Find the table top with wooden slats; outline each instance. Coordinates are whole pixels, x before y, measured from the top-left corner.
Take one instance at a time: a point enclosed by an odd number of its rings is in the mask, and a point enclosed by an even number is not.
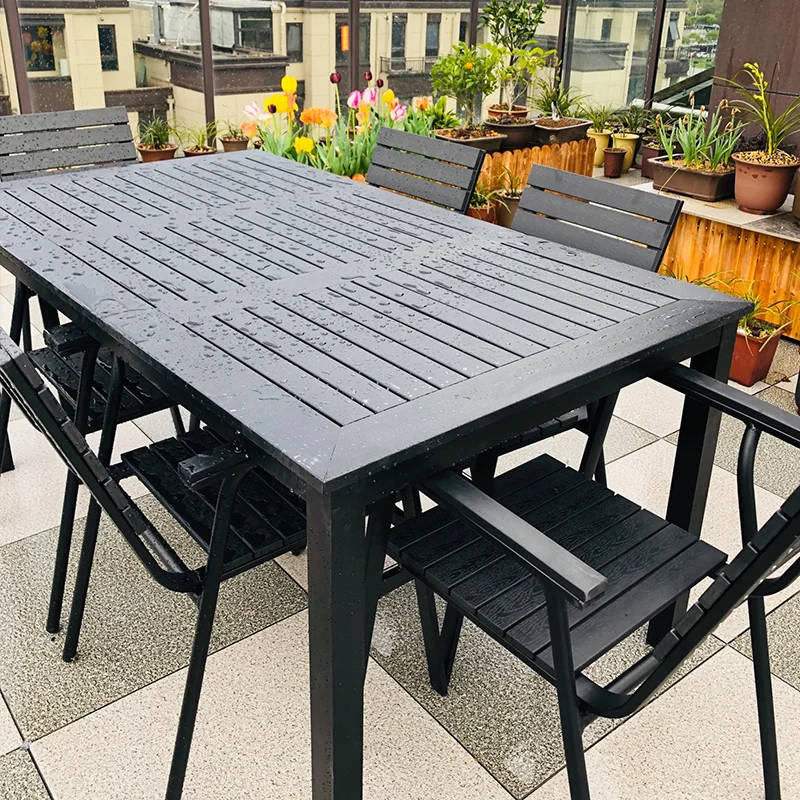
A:
[[[404,197],[253,151],[244,153],[39,178],[0,188],[0,255],[5,266],[100,339],[119,350],[171,396],[254,441],[305,482],[326,492],[392,472],[445,466],[506,438],[521,424],[531,426],[695,352],[747,307],[739,300],[546,241],[518,234]]]

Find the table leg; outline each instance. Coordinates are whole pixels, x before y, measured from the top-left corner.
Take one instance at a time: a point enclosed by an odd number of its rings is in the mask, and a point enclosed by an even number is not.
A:
[[[671,522],[700,537],[722,413],[702,403],[685,398],[666,517]],[[737,327],[733,324],[721,332],[719,345],[694,357],[691,362],[691,368],[727,383]],[[648,642],[653,645],[659,642],[685,612],[688,604],[688,595],[680,598],[652,621],[648,631]]]
[[[365,505],[351,494],[323,495],[309,488],[306,493],[308,537],[309,592],[309,638],[310,652],[313,800],[361,800],[363,788],[363,675],[366,645],[365,584],[366,561],[365,534]]]

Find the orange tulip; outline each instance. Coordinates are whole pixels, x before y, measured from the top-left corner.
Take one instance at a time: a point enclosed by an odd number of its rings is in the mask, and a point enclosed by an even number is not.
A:
[[[257,133],[257,126],[255,122],[247,121],[241,123],[241,130],[247,137],[251,139],[255,137]]]

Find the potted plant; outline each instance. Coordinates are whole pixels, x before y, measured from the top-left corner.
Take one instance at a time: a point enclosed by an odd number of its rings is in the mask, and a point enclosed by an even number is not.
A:
[[[233,125],[230,121],[221,121],[217,126],[220,131],[219,139],[225,152],[238,152],[248,149],[249,138],[243,131],[240,126]]]
[[[528,86],[532,81],[538,68],[544,64],[546,55],[542,49],[537,47],[526,50],[512,51],[492,43],[484,46],[489,50],[493,51],[498,60],[497,78],[501,91],[500,97],[517,98],[522,91],[520,87],[525,87],[526,95]],[[484,124],[486,128],[506,136],[502,149],[518,149],[532,146],[536,132],[535,121],[527,119],[528,107],[512,105],[517,111],[502,113],[498,103],[494,108],[497,113],[489,118]]]
[[[750,89],[737,81],[727,81],[743,99],[737,102],[765,135],[765,145],[763,149],[735,153],[733,157],[736,171],[735,189],[736,201],[742,211],[758,214],[774,213],[783,205],[800,161],[797,157],[782,150],[781,146],[788,137],[800,130],[800,98],[794,99],[782,114],[776,116],[768,94],[768,84],[758,63],[746,63],[744,67],[753,85]]]
[[[615,114],[614,109],[608,105],[591,105],[583,108],[582,115],[591,121],[591,126],[587,131],[587,137],[594,139],[596,147],[594,158],[594,167],[603,166],[604,158],[604,150],[610,146],[610,139],[613,132],[610,126]]]
[[[633,164],[640,143],[641,135],[645,128],[649,113],[647,109],[632,102],[627,108],[617,112],[617,119],[621,129],[613,133],[613,148],[623,148],[627,150],[623,164],[623,174],[627,172]]]
[[[550,76],[537,78],[534,83],[535,93],[534,105],[543,115],[536,120],[537,139],[540,145],[560,144],[585,138],[587,131],[592,124],[591,120],[574,117],[581,101],[585,99],[585,95],[577,95],[572,87],[563,87],[557,62],[555,62]]]
[[[504,165],[502,182],[498,196],[499,200],[496,216],[498,224],[507,228],[511,227],[526,183],[514,171]]]
[[[504,49],[507,54],[503,64],[508,67],[512,75],[524,75],[524,69],[517,61],[525,58],[525,53],[535,45],[535,36],[547,9],[547,0],[489,0],[482,13],[481,24],[489,33],[489,41]],[[488,117],[500,117],[509,116],[527,119],[530,109],[524,104],[517,104],[520,98],[519,83],[512,78],[512,85],[501,85],[499,102],[488,108]]]
[[[183,151],[185,156],[189,157],[215,154],[217,151],[216,147],[211,145],[216,135],[216,126],[215,121],[204,125],[201,125],[185,128],[182,133],[184,138],[190,142],[189,146],[184,146]]]
[[[727,107],[727,101],[722,101],[707,124],[702,106],[699,114],[687,114],[675,123],[669,131],[662,127],[658,128],[660,144],[667,154],[651,160],[654,189],[663,189],[709,202],[713,202],[732,196],[734,192],[734,168],[729,163],[744,126],[736,117],[735,108],[726,123],[723,115]],[[681,149],[678,155],[676,145]]]
[[[623,164],[628,150],[625,148],[608,147],[604,149],[604,177],[609,178],[620,178],[623,171]]]
[[[642,134],[640,150],[641,170],[642,178],[653,180],[653,165],[649,162],[653,159],[666,155],[666,150],[662,147],[658,128],[663,128],[664,132],[668,134],[675,123],[670,116],[664,113],[660,113],[653,116],[651,115],[646,124],[644,133]],[[679,147],[676,143],[674,153],[679,152]]]
[[[460,41],[453,48],[451,53],[442,57],[433,65],[431,74],[434,92],[455,99],[465,116],[465,124],[461,127],[435,130],[435,136],[481,148],[489,152],[497,151],[505,139],[503,135],[475,123],[475,103],[478,94],[485,96],[494,91],[497,85],[498,52],[484,46],[471,47]]]
[[[150,120],[139,120],[139,142],[137,149],[143,162],[150,162],[173,159],[178,146],[170,141],[171,136],[176,133],[165,117],[156,115],[154,111]]]
[[[770,370],[779,341],[785,328],[791,324],[788,312],[793,306],[798,305],[797,301],[778,299],[767,304],[760,299],[756,291],[758,281],[748,281],[738,276],[727,280],[721,279],[717,281],[727,293],[735,295],[749,302],[753,309],[739,320],[730,373],[730,378],[743,385],[748,387],[765,378]],[[777,323],[767,322],[761,318],[767,314],[777,318]]]
[[[479,181],[474,189],[467,215],[486,222],[495,223],[497,219],[497,209],[505,204],[501,196],[501,188],[493,186],[484,181]]]

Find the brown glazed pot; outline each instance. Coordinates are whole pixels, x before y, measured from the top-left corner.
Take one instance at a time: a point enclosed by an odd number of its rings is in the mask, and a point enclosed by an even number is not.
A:
[[[797,165],[769,165],[742,160],[735,153],[732,157],[736,165],[735,182],[735,199],[741,211],[757,214],[768,214],[776,212],[786,200],[793,179],[798,167]]]
[[[502,197],[502,204],[497,205],[496,218],[497,224],[506,228],[510,228],[512,224],[520,202],[521,197]]]
[[[513,150],[529,148],[534,144],[537,132],[535,123],[532,121],[527,124],[505,124],[497,122],[490,118],[483,123],[485,127],[505,136],[501,149],[504,150]]]
[[[158,149],[145,148],[141,146],[136,146],[143,162],[146,163],[173,159],[178,148],[177,145],[170,144],[166,147]]]
[[[490,223],[495,223],[497,218],[497,209],[495,205],[482,208],[476,208],[470,207],[468,210],[467,215],[473,218]]]
[[[224,152],[237,152],[247,150],[249,143],[249,139],[233,139],[220,137]]]
[[[748,336],[742,332],[737,332],[730,372],[730,378],[744,386],[749,387],[766,377],[769,372],[782,334],[775,334],[765,345],[763,339]]]
[[[708,202],[714,202],[731,197],[734,193],[735,172],[731,171],[723,173],[709,172],[690,169],[680,166],[669,164],[667,155],[650,160],[650,164],[653,170],[653,189],[666,191],[691,197]]]
[[[190,147],[191,148],[185,148],[183,152],[185,157],[190,157],[207,156],[216,154],[217,150],[214,148],[198,149]]]
[[[487,113],[490,118],[498,118],[504,116],[510,116],[518,118],[526,118],[530,111],[529,107],[514,105],[513,109],[509,112],[504,108],[498,105],[488,107]]]
[[[658,147],[646,144],[642,144],[640,149],[641,157],[641,177],[649,179],[653,179],[653,168],[649,160],[666,155],[666,151]]]
[[[541,121],[537,120],[535,125],[536,135],[535,141],[540,145],[550,145],[561,144],[584,139],[588,130],[592,124],[590,120],[581,120],[575,124],[562,127],[552,127],[541,124]]]
[[[627,151],[625,149],[609,148],[604,148],[604,160],[603,164],[605,178],[620,178],[622,173],[623,165]]]
[[[495,136],[480,137],[469,139],[462,139],[447,135],[447,129],[435,130],[435,138],[464,145],[482,149],[486,152],[497,152],[501,147],[505,141],[506,136],[502,134]]]

